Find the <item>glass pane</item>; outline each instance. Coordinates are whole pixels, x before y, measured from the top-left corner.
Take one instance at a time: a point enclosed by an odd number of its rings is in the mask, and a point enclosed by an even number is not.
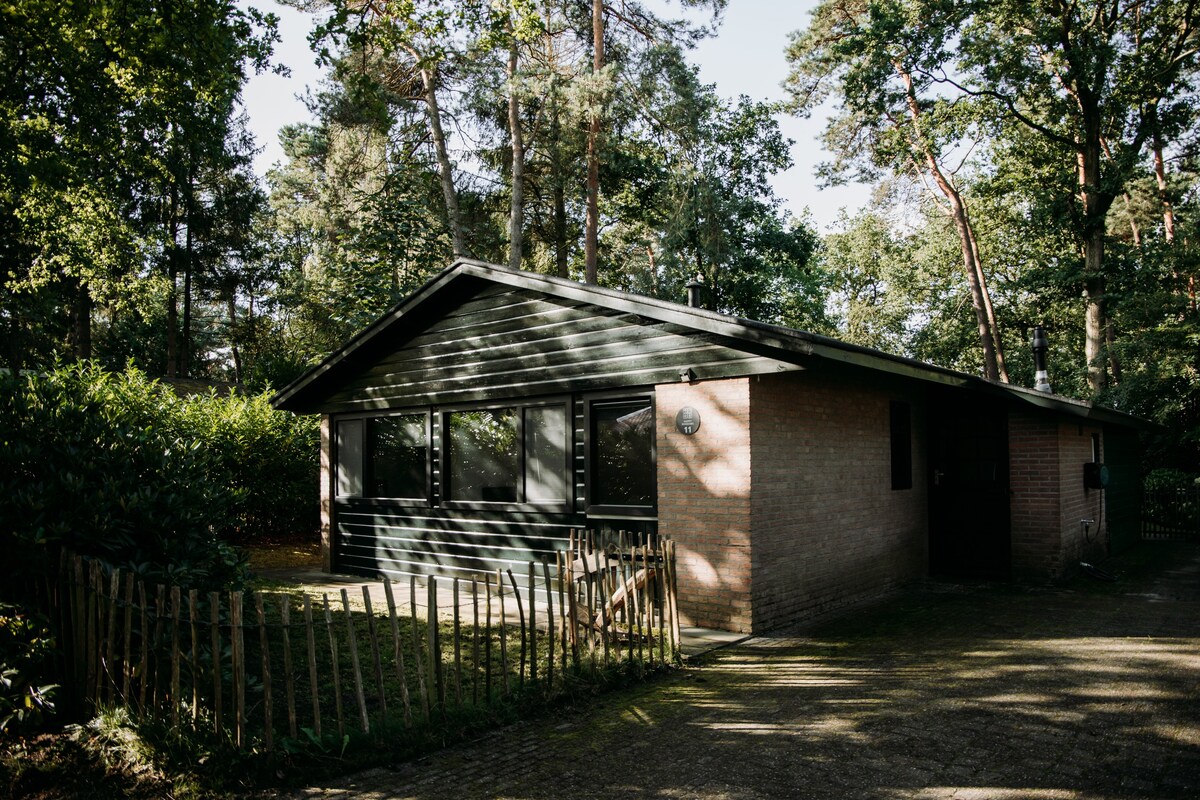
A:
[[[566,498],[566,429],[566,410],[564,405],[525,409],[525,485],[527,502],[564,502]]]
[[[370,484],[369,496],[376,497],[425,499],[427,495],[427,431],[425,414],[394,416],[372,419],[369,424]]]
[[[449,434],[448,439],[449,484],[448,499],[458,501],[517,502],[519,471],[519,443],[517,439],[517,414],[512,408],[447,413]]]
[[[655,423],[652,405],[648,400],[630,400],[626,401],[598,402],[592,405],[592,456],[591,504],[599,505],[656,506],[656,471],[653,454]]]
[[[363,487],[362,473],[363,461],[363,420],[349,420],[337,423],[336,458],[337,458],[336,483],[338,496],[361,496]]]

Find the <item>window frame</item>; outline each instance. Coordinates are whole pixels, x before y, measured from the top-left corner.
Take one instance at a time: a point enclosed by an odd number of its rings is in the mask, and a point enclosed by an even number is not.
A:
[[[913,489],[914,485],[913,452],[913,415],[911,402],[905,399],[891,399],[889,403],[889,440],[890,486],[892,491],[904,491]]]
[[[588,394],[583,397],[584,416],[583,423],[584,457],[584,514],[590,518],[656,520],[658,515],[657,498],[658,483],[657,478],[657,413],[656,394],[651,387],[642,390],[632,389],[608,391]],[[622,401],[636,401],[643,400],[649,403],[654,426],[650,443],[650,453],[655,475],[655,502],[651,505],[634,505],[600,504],[593,502],[595,483],[595,459],[598,453],[593,434],[594,404]]]
[[[440,428],[438,458],[439,490],[439,504],[442,508],[461,510],[516,510],[555,513],[569,512],[574,506],[574,483],[572,461],[574,441],[573,409],[571,397],[564,395],[532,399],[512,398],[451,405],[436,408]],[[512,407],[516,413],[516,435],[518,443],[518,501],[449,500],[450,480],[450,428],[447,416],[454,413],[503,409]],[[563,411],[565,423],[562,466],[563,474],[564,498],[561,502],[527,502],[527,458],[525,432],[525,411],[530,408],[560,407]]]
[[[428,407],[416,407],[381,411],[359,412],[337,415],[333,420],[335,432],[338,424],[351,421],[359,421],[362,425],[361,470],[362,494],[346,495],[337,493],[337,473],[341,463],[340,444],[335,434],[333,452],[334,490],[334,502],[352,501],[372,505],[380,505],[428,508],[433,507],[433,457],[432,446],[433,440],[432,409]],[[424,483],[425,494],[423,498],[372,496],[365,493],[373,481],[369,428],[372,420],[382,418],[400,416],[423,416],[426,440],[425,478]]]

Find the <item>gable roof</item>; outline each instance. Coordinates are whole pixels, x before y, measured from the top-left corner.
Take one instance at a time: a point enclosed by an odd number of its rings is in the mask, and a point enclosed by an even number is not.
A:
[[[274,407],[301,412],[320,411],[320,402],[359,369],[420,330],[459,299],[466,290],[488,284],[532,293],[561,301],[583,304],[617,314],[631,315],[648,325],[658,323],[761,357],[802,368],[804,361],[817,358],[940,385],[967,389],[1088,420],[1138,426],[1146,423],[1133,416],[1087,402],[1013,386],[799,330],[721,314],[703,309],[468,259],[456,261],[272,397]]]

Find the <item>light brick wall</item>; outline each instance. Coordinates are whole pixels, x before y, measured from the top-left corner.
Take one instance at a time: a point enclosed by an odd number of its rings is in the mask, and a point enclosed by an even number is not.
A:
[[[329,414],[321,415],[320,430],[320,464],[319,481],[321,554],[322,568],[326,571],[332,571],[332,537],[333,523],[332,519],[333,505],[333,444],[331,419]]]
[[[658,501],[659,530],[673,537],[677,544],[677,562],[681,617],[685,624],[745,632],[751,630],[751,523],[750,379],[741,378],[665,385],[656,386]],[[688,405],[698,410],[702,426],[690,437],[675,431],[676,412]]]
[[[815,370],[762,377],[751,384],[751,438],[753,445],[753,626],[756,631],[776,627],[883,592],[928,574],[928,552],[925,411],[923,394],[904,383],[876,375],[867,380],[830,372],[818,375]],[[905,490],[891,489],[890,404],[892,400],[908,401],[912,411],[913,487]]]
[[[1104,461],[1102,428],[1065,422],[1058,425],[1062,543],[1060,577],[1074,573],[1080,561],[1090,561],[1094,563],[1103,559],[1107,553],[1107,521],[1101,507],[1103,492],[1093,489],[1086,489],[1084,485],[1084,464],[1092,461],[1092,434],[1101,435],[1100,461]],[[1090,528],[1090,542],[1086,541],[1081,523],[1084,518],[1094,521]]]
[[[1084,489],[1082,465],[1092,460],[1092,433],[1101,433],[1101,428],[1063,422],[1048,416],[1013,411],[1009,416],[1013,578],[1018,580],[1044,581],[1062,578],[1074,573],[1081,558],[1101,558],[1107,547],[1107,523],[1100,512],[1101,491]],[[1085,546],[1081,519],[1093,519],[1093,545]]]

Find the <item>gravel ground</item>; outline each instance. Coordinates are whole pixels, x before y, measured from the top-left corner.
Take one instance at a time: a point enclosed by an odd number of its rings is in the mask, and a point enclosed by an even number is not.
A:
[[[298,800],[382,800],[386,798],[729,798],[952,798],[1061,800],[1200,797],[1200,545],[1157,545],[1105,566],[1123,576],[1115,585],[1079,580],[1062,589],[932,583],[919,591],[812,629],[759,637],[713,653],[671,677],[603,698],[568,717],[531,721],[415,762],[363,773],[291,795]]]

